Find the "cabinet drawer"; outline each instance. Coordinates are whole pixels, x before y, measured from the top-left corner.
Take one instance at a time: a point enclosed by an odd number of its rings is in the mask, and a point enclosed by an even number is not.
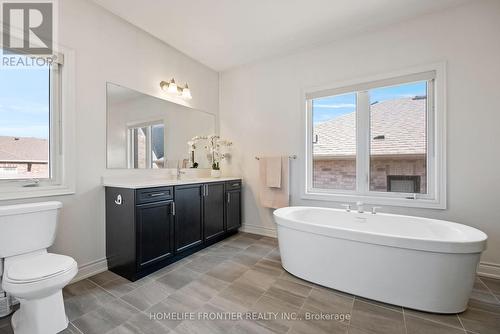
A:
[[[173,199],[173,187],[155,187],[157,188],[152,188],[140,189],[136,191],[136,204],[141,204],[148,203]]]
[[[241,189],[241,180],[236,180],[232,181],[227,181],[226,184],[226,190]]]

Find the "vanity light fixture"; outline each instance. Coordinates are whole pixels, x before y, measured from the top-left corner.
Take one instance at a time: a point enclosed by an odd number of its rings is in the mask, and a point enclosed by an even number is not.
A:
[[[186,83],[184,87],[178,86],[175,81],[173,77],[169,82],[163,81],[160,82],[160,85],[161,89],[167,92],[172,94],[176,94],[185,99],[192,99],[192,96],[188,84]]]

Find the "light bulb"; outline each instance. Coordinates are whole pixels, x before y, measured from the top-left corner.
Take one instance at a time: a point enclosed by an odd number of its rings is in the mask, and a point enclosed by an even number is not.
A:
[[[168,87],[167,91],[170,93],[176,93],[178,92],[177,85],[175,82],[176,81],[172,78],[168,85]]]
[[[192,99],[192,96],[189,88],[187,82],[185,86],[182,90],[182,97],[186,99]]]

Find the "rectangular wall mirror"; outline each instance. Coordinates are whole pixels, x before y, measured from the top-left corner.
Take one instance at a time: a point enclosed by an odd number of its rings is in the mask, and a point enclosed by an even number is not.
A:
[[[107,83],[107,168],[134,169],[161,168],[171,168],[182,167],[182,161],[190,159],[188,143],[193,137],[210,135],[215,133],[215,115],[203,111],[190,108],[138,92],[128,88],[111,83]],[[198,143],[194,156],[194,161],[198,163],[198,168],[210,168],[204,143]]]

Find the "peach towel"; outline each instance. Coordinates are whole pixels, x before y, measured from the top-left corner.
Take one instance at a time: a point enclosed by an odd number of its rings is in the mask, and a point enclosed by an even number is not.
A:
[[[281,188],[282,161],[282,157],[268,157],[270,158],[265,158],[266,162],[266,186],[272,188]]]
[[[281,180],[281,184],[280,188],[270,187],[267,184],[267,165],[270,159],[276,159],[274,158],[260,158],[259,162],[260,180],[260,202],[263,207],[273,208],[277,209],[278,208],[289,206],[289,156],[279,157],[281,161],[281,171],[280,176]]]

